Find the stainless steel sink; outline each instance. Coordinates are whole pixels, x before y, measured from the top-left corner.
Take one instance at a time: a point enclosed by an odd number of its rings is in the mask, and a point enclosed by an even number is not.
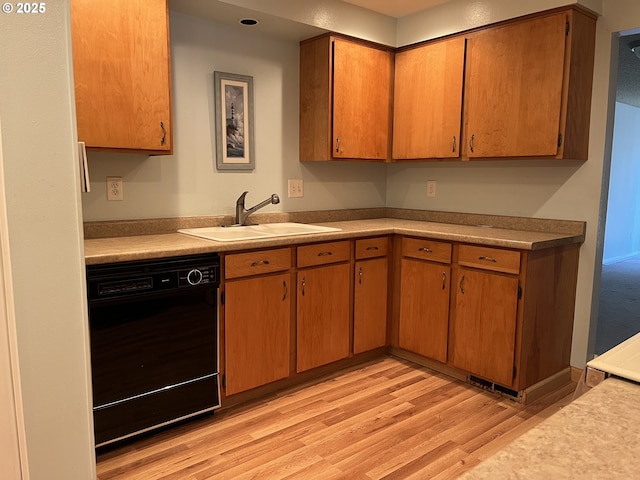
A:
[[[289,222],[275,223],[244,226],[222,227],[208,227],[177,230],[181,233],[206,239],[224,242],[267,238],[320,233],[340,231],[342,229],[317,225]]]

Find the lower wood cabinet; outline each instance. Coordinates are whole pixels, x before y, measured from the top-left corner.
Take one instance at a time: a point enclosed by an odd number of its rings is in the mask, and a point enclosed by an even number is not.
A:
[[[224,289],[225,329],[225,363],[226,395],[233,395],[290,376],[290,357],[291,341],[290,337],[292,277],[292,273],[268,273],[272,270],[289,270],[291,262],[291,250],[288,248],[243,254],[230,255],[225,258],[225,274],[227,278]]]
[[[388,291],[388,260],[387,256],[389,243],[388,237],[377,237],[377,238],[357,240],[355,246],[356,256],[354,283],[354,300],[353,353],[356,354],[387,345]]]
[[[350,269],[350,241],[317,244],[298,247],[297,300],[297,371],[301,372],[345,358],[350,355]]]
[[[402,238],[401,279],[400,292],[399,337],[398,345],[402,348],[443,363],[447,362],[447,354],[449,319],[450,275],[451,244],[425,239]]]
[[[452,338],[451,364],[456,367],[505,386],[510,386],[515,375],[514,367],[519,280],[517,276],[465,268],[460,268],[456,270],[455,291],[455,304],[451,321],[455,334]]]

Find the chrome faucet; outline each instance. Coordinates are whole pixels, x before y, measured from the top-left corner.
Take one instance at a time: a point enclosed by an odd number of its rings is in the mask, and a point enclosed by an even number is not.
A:
[[[245,197],[250,192],[246,191],[236,200],[236,211],[235,222],[234,226],[242,226],[246,224],[246,220],[249,215],[253,213],[259,209],[264,207],[270,204],[277,204],[281,202],[277,194],[273,194],[267,199],[248,209],[245,209]]]

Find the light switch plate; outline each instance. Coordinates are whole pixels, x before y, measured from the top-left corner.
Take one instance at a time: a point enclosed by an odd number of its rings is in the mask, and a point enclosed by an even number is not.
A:
[[[436,181],[434,180],[428,180],[427,183],[427,197],[436,197]]]

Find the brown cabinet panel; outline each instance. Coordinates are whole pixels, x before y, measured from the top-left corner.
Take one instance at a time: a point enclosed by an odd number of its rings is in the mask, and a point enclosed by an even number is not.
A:
[[[300,49],[300,161],[324,161],[337,159],[388,160],[390,155],[390,140],[392,97],[393,53],[390,48],[368,44],[334,36],[326,35],[301,42]]]
[[[225,357],[226,395],[231,395],[287,377],[290,371],[290,357],[291,275],[287,273],[278,275],[265,276],[226,282],[225,287]]]
[[[459,246],[458,263],[460,265],[501,272],[514,274],[518,274],[520,270],[520,263],[521,253],[517,251],[506,250],[498,248],[487,247],[466,245]]]
[[[301,372],[348,357],[350,352],[350,289],[349,284],[351,267],[347,262],[299,271],[297,275],[297,371]]]
[[[354,354],[359,353],[386,345],[387,323],[387,296],[388,274],[388,261],[386,257],[358,261],[355,265],[354,310]]]
[[[283,248],[281,249],[267,250],[245,253],[233,254],[225,256],[225,278],[229,279],[241,277],[268,273],[286,270],[291,268],[292,258],[291,248]]]
[[[455,309],[451,319],[450,361],[453,366],[505,386],[511,386],[514,379],[514,371],[517,311],[518,303],[518,277],[457,267],[455,271]]]
[[[450,243],[441,242],[428,239],[408,238],[406,237],[402,239],[402,254],[404,257],[408,257],[427,260],[442,263],[451,263],[452,247]]]
[[[449,323],[450,266],[404,258],[401,262],[401,273],[399,329],[399,347],[445,363],[447,359],[448,327]]]
[[[166,0],[133,0],[125,2],[115,2],[107,0],[73,0],[71,4],[72,38],[78,139],[86,143],[87,148],[138,151],[167,154],[172,152],[171,90],[169,48],[169,18]]]
[[[393,158],[397,160],[408,159],[453,158],[460,157],[463,75],[464,67],[465,41],[464,37],[459,37],[426,44],[416,48],[398,52],[395,57]]]
[[[333,117],[333,156],[337,158],[356,158],[386,160],[389,155],[389,143],[391,100],[391,82],[393,59],[392,53],[336,38],[334,42]]]
[[[350,260],[350,241],[340,241],[338,242],[328,242],[298,247],[297,252],[297,267],[301,268],[339,262]]]
[[[373,238],[369,238],[356,240],[355,245],[355,255],[356,259],[361,259],[386,256],[389,250],[389,237],[375,237]]]

